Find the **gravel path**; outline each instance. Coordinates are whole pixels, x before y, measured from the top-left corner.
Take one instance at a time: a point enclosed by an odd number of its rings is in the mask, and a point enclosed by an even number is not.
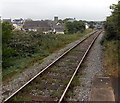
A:
[[[4,100],[6,98],[14,92],[19,88],[25,83],[38,73],[49,64],[57,58],[64,52],[70,48],[74,45],[78,43],[80,40],[78,40],[74,42],[69,44],[64,48],[60,50],[55,53],[54,53],[43,60],[43,63],[39,64],[37,64],[31,68],[28,69],[23,72],[11,81],[4,85],[3,86],[3,92]],[[89,34],[85,36],[91,35]]]
[[[100,75],[104,74],[103,73],[102,69],[103,71],[102,56],[102,48],[100,44],[101,36],[102,38],[103,33],[101,33],[97,39],[95,43],[91,49],[91,51],[88,55],[88,56],[85,61],[84,64],[85,65],[80,72],[81,72],[83,73],[78,73],[78,75],[81,75],[79,78],[79,82],[81,82],[81,86],[77,86],[73,87],[72,91],[74,95],[71,97],[66,98],[67,101],[89,101],[90,99],[90,93],[92,84],[91,84],[94,77]],[[82,75],[80,74],[84,74]]]

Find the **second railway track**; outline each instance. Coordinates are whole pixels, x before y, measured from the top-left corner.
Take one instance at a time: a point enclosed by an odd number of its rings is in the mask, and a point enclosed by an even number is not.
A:
[[[60,103],[63,99],[73,79],[81,65],[82,62],[92,46],[94,42],[98,36],[101,32],[102,31],[99,31],[95,32],[88,37],[83,40],[79,43],[77,44],[67,51],[52,63],[44,69],[29,81],[19,89],[6,99],[5,98],[4,102],[17,101],[57,101]]]

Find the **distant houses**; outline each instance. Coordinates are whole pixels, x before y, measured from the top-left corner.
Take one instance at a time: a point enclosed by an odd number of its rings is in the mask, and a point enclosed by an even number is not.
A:
[[[78,21],[74,18],[67,18],[63,20],[66,22],[71,22]]]
[[[15,20],[7,19],[2,19],[2,22],[6,22],[12,24],[14,27],[14,29],[22,30],[24,24],[24,20],[21,18],[19,19],[13,19]]]
[[[74,18],[68,18],[68,22],[73,22],[77,20]]]
[[[22,30],[23,29],[24,21],[21,17],[20,19],[15,19],[12,21],[13,27],[14,25],[15,29]]]
[[[19,26],[24,24],[24,20],[21,18],[19,19],[14,19],[12,23],[15,24],[17,24]]]
[[[51,33],[52,34],[64,34],[65,29],[64,24],[67,22],[71,22],[78,21],[74,18],[67,18],[63,20],[59,19],[56,15],[54,18],[54,20],[37,20],[27,19],[23,19],[21,18],[12,20],[10,19],[2,19],[2,22],[7,22],[11,24],[13,24],[14,28],[14,29],[21,30],[26,31],[24,32],[29,31],[39,31],[45,34]],[[91,22],[93,21],[86,22],[85,20],[85,25],[86,29],[90,28],[91,24],[92,25],[94,26],[92,27],[97,29],[102,28],[102,27],[101,23],[97,22]]]
[[[7,22],[11,24],[13,24],[14,28],[14,29],[21,30],[26,31],[24,32],[29,31],[39,31],[46,34],[49,33],[60,34],[64,34],[64,28],[61,22],[59,24],[59,20],[57,16],[55,16],[53,21],[51,20],[37,20],[27,19],[25,20],[21,18],[19,19],[13,19],[15,20],[7,19],[3,19],[2,22]]]
[[[36,21],[29,20],[31,21],[25,21],[23,27],[24,30],[33,31],[40,31],[46,34],[49,33],[60,34],[64,34],[64,28],[62,24],[60,22],[59,24],[58,17],[54,17],[54,21],[50,20],[46,20]]]
[[[24,25],[23,26],[24,29],[30,31],[38,31],[47,32],[51,30],[52,28],[47,21],[25,21]]]

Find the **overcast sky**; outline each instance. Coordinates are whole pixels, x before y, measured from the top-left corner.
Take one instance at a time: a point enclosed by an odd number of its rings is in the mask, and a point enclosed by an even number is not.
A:
[[[43,19],[53,19],[54,16],[58,16],[61,19],[63,19],[67,17],[71,17],[75,18],[79,20],[91,20],[100,21],[105,20],[106,16],[109,16],[111,11],[109,8],[110,5],[115,4],[119,1],[117,0],[2,0],[1,4],[0,5],[1,9],[0,10],[0,15],[2,15],[2,18],[12,18],[10,19],[18,18],[22,18]]]

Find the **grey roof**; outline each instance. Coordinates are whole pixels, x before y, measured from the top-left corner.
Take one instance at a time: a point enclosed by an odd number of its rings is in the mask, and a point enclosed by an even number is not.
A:
[[[27,28],[34,28],[43,27],[50,28],[50,26],[48,22],[46,21],[25,21],[24,26],[22,27]]]
[[[12,23],[14,24],[21,25],[25,22],[24,21],[21,17],[20,19],[14,19]]]
[[[62,25],[55,25],[54,24],[53,29],[55,29],[56,32],[64,32],[64,29]]]

